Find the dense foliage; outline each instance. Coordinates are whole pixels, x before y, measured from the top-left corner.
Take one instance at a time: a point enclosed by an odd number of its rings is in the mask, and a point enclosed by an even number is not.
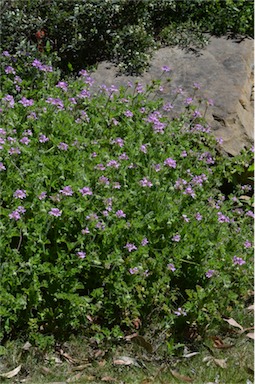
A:
[[[59,65],[65,72],[73,69],[77,71],[84,65],[92,65],[103,59],[109,59],[121,64],[120,69],[131,72],[139,72],[145,69],[153,50],[161,44],[178,44],[184,47],[193,46],[197,47],[203,46],[206,42],[203,32],[219,35],[229,33],[253,36],[254,29],[253,16],[253,2],[248,0],[159,0],[120,0],[112,1],[78,0],[74,1],[66,0],[15,0],[3,2],[1,9],[1,41],[3,49],[8,49],[11,53],[16,48],[21,49],[32,43],[37,46],[39,50],[47,50],[56,51],[61,60]]]
[[[24,333],[37,340],[39,332],[65,336],[66,332],[78,330],[94,334],[98,337],[117,336],[136,325],[177,329],[193,324],[202,329],[231,313],[232,308],[242,307],[248,290],[252,288],[252,230],[253,214],[251,204],[252,187],[248,184],[232,186],[227,195],[222,194],[225,180],[233,184],[235,174],[241,174],[249,168],[253,155],[251,148],[232,159],[220,153],[221,139],[216,140],[211,134],[204,117],[211,100],[195,103],[195,96],[199,91],[199,84],[194,84],[194,94],[188,97],[182,89],[173,89],[171,99],[166,105],[159,99],[153,100],[153,92],[162,90],[163,85],[156,82],[146,88],[136,83],[119,88],[95,85],[87,70],[81,70],[78,77],[64,81],[52,66],[28,53],[11,55],[6,50],[2,54],[3,68],[1,98],[0,160],[1,224],[0,250],[1,258],[1,336]],[[176,98],[183,101],[183,113],[174,118]],[[168,82],[169,67],[162,67],[162,79]]]

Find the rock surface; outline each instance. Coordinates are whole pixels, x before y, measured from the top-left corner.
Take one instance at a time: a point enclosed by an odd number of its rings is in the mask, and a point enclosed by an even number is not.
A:
[[[206,116],[215,136],[223,139],[223,150],[232,155],[237,155],[241,149],[252,146],[254,137],[253,124],[254,109],[253,80],[254,59],[253,52],[255,42],[251,39],[235,40],[224,37],[219,38],[211,37],[208,46],[197,54],[182,50],[176,47],[172,48],[168,47],[159,49],[154,55],[149,68],[142,76],[136,76],[118,75],[118,70],[113,64],[106,62],[100,63],[93,76],[97,84],[116,85],[126,85],[128,81],[138,81],[144,84],[150,83],[153,79],[159,79],[162,74],[161,68],[165,65],[170,67],[171,84],[165,86],[161,96],[168,102],[174,88],[181,87],[187,92],[191,96],[193,83],[199,83],[201,87],[199,94],[214,101],[214,106],[209,108]]]

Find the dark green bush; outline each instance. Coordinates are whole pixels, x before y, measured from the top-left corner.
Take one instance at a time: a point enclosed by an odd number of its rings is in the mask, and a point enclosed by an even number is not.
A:
[[[229,32],[235,34],[242,34],[252,36],[254,31],[253,20],[253,5],[251,1],[243,0],[185,0],[181,1],[171,0],[146,0],[86,1],[78,0],[74,1],[64,0],[10,0],[2,3],[1,12],[1,38],[2,48],[12,52],[17,47],[25,49],[27,41],[39,46],[39,50],[44,48],[47,41],[51,51],[56,51],[61,60],[59,65],[63,71],[70,69],[78,70],[85,65],[92,65],[104,59],[112,59],[123,64],[120,66],[130,72],[139,72],[145,68],[156,41],[183,45],[193,42],[186,38],[192,28],[191,40],[201,41],[200,36],[201,31],[219,35]],[[36,36],[37,31],[44,31],[45,35],[39,42]],[[188,31],[185,35],[184,30]]]

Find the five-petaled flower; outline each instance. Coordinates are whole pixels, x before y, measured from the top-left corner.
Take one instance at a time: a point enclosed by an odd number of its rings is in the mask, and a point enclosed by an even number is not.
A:
[[[49,214],[49,215],[53,216],[58,217],[62,215],[62,211],[61,211],[57,208],[53,208],[48,212]]]
[[[25,190],[21,190],[19,189],[15,191],[13,195],[15,198],[23,199],[26,198],[26,192]]]
[[[130,252],[134,250],[137,250],[137,247],[132,243],[128,243],[123,247],[125,248]]]

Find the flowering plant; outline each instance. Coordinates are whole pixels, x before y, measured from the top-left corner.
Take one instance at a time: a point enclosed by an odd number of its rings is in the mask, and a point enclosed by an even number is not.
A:
[[[211,134],[203,115],[203,107],[186,108],[187,94],[174,89],[167,106],[160,99],[152,101],[150,96],[161,84],[144,87],[131,83],[121,88],[101,86],[94,95],[93,80],[86,70],[82,70],[76,79],[60,82],[59,75],[51,66],[29,56],[24,57],[26,71],[9,55],[5,53],[3,63],[8,69],[3,77],[1,100],[2,127],[0,131],[1,223],[1,252],[2,331],[5,335],[21,331],[61,333],[72,330],[85,330],[98,334],[105,328],[122,330],[133,325],[133,319],[140,318],[145,327],[153,321],[163,327],[195,323],[201,327],[213,322],[230,313],[233,306],[243,306],[242,298],[252,286],[252,219],[252,187],[248,184],[234,183],[233,170],[243,173],[252,161],[252,149],[248,149],[232,160],[220,152],[220,144]],[[183,100],[183,111],[178,118],[174,114],[174,101],[177,97]],[[231,190],[224,192],[225,179],[231,184]],[[15,76],[21,76],[17,89],[16,84]]]

